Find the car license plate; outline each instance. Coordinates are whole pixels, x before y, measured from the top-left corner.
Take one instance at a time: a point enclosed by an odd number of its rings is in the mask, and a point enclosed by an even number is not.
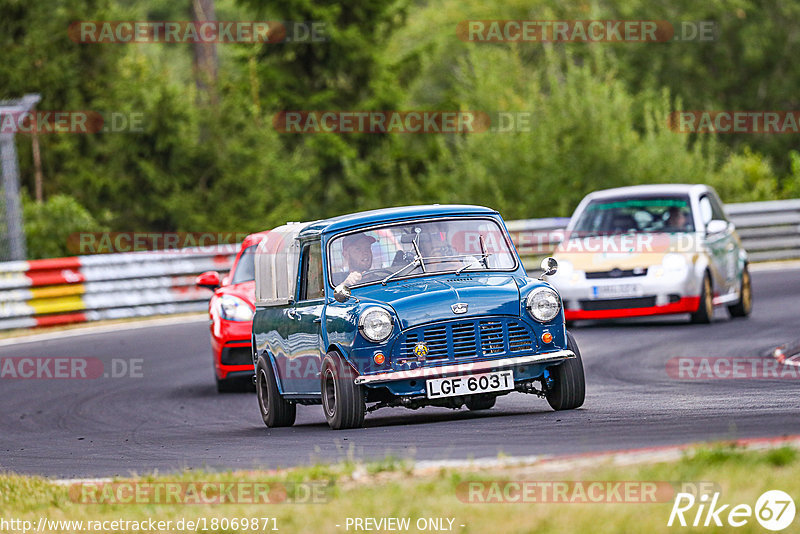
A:
[[[507,370],[482,374],[432,379],[427,380],[427,395],[429,399],[455,396],[468,395],[499,391],[510,390],[514,388],[513,370]]]
[[[593,286],[593,298],[598,299],[632,297],[641,296],[641,287],[637,284],[620,284],[616,285]]]

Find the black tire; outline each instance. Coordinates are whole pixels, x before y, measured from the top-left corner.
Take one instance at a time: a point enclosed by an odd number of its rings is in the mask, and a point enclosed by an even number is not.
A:
[[[697,311],[691,314],[691,322],[697,324],[707,324],[711,322],[713,315],[713,292],[709,275],[706,273],[704,277],[700,300]]]
[[[215,377],[217,389],[218,393],[245,393],[254,391],[254,387],[252,381],[252,377],[239,377],[220,379]]]
[[[585,398],[585,378],[581,355],[577,344],[571,333],[567,332],[568,343],[567,349],[575,353],[576,357],[568,359],[559,365],[550,369],[553,385],[546,392],[546,398],[551,407],[556,411],[574,409],[583,405]]]
[[[486,410],[490,409],[495,406],[496,401],[496,397],[491,395],[485,395],[481,396],[474,396],[468,399],[465,404],[468,409],[472,411]]]
[[[321,367],[321,388],[323,412],[330,427],[335,430],[361,427],[364,421],[366,409],[364,394],[361,386],[355,384],[356,373],[350,365],[336,352],[332,352],[326,354]]]
[[[280,396],[272,367],[262,355],[258,360],[256,368],[256,389],[260,411],[265,425],[271,428],[292,426],[296,418],[296,405],[285,400]]]
[[[748,265],[745,265],[742,274],[742,278],[740,286],[740,298],[737,303],[728,307],[729,314],[735,318],[746,317],[750,315],[752,308],[752,296],[751,279],[749,273]]]

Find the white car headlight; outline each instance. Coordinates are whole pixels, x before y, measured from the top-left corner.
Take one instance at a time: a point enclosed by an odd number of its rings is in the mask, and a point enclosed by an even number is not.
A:
[[[560,310],[561,305],[559,296],[555,291],[547,287],[538,287],[529,293],[526,300],[526,307],[531,316],[536,320],[540,322],[547,322],[556,317]]]
[[[359,321],[359,328],[363,336],[370,341],[375,342],[381,342],[387,339],[391,335],[393,328],[393,321],[391,315],[384,309],[375,307],[369,309],[362,314]]]
[[[685,270],[687,266],[687,261],[685,256],[681,254],[673,253],[669,253],[664,256],[662,260],[662,264],[665,270],[669,272],[677,272]]]
[[[574,268],[572,263],[566,260],[558,260],[558,270],[554,276],[566,279],[567,278],[571,277],[574,272]]]
[[[219,313],[220,317],[227,320],[244,322],[253,320],[254,312],[247,302],[240,298],[232,295],[223,295],[218,299]]]

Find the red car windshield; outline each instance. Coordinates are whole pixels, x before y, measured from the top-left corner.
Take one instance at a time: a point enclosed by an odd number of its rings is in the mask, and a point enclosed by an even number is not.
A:
[[[232,278],[231,284],[236,284],[255,280],[255,266],[254,261],[257,245],[253,245],[248,247],[242,252]]]

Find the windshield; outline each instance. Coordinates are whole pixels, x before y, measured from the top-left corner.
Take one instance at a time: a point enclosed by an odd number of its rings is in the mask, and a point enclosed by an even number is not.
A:
[[[578,236],[617,234],[643,232],[694,232],[694,225],[688,196],[660,196],[654,197],[604,199],[592,201],[581,214],[573,229],[573,233]]]
[[[505,233],[495,221],[490,219],[443,219],[376,227],[363,232],[350,233],[334,238],[329,244],[328,265],[331,285],[335,286],[345,282],[350,286],[365,284],[425,274],[462,271],[513,270],[516,266],[515,257],[510,247]]]
[[[253,245],[246,248],[241,254],[232,279],[231,284],[236,284],[255,280],[255,270],[254,259],[257,245]]]

